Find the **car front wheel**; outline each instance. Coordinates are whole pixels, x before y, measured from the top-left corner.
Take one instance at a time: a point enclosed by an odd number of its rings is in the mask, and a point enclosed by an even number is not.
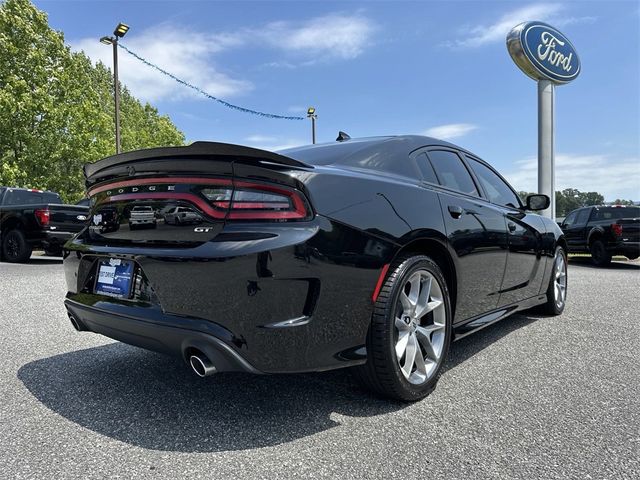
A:
[[[356,368],[356,374],[367,387],[385,396],[399,400],[408,401],[418,400],[429,394],[434,388],[447,355],[451,340],[452,322],[450,299],[445,279],[438,265],[427,256],[415,255],[401,258],[392,264],[376,301],[367,340],[367,364]]]

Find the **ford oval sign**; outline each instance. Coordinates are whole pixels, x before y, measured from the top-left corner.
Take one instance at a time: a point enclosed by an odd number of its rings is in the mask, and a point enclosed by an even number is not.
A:
[[[561,32],[547,24],[540,22],[533,21],[520,24],[511,30],[507,37],[507,48],[513,60],[524,73],[536,80],[549,80],[558,84],[568,83],[577,77],[581,68],[580,60],[575,49],[571,43]]]

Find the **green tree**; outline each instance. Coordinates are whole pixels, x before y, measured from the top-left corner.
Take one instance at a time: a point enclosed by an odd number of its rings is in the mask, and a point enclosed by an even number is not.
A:
[[[49,28],[47,17],[27,0],[6,0],[0,7],[0,185],[7,185],[49,189],[59,192],[65,201],[75,201],[84,195],[82,165],[114,153],[114,113],[111,71],[102,64],[94,65],[84,53],[72,52],[64,43],[64,35]],[[121,117],[123,150],[184,144],[184,136],[173,124],[167,116],[161,116],[155,108],[148,104],[142,105],[126,88],[122,88]]]
[[[556,205],[556,211],[558,216],[565,216],[571,211],[584,206],[599,205],[604,204],[604,199],[603,195],[597,192],[582,192],[577,189],[568,188],[561,191],[555,191]]]
[[[616,199],[613,203],[615,205],[634,205],[634,204],[633,200]]]

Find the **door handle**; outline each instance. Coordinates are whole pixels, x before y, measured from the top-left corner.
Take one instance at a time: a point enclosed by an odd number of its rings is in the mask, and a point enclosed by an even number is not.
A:
[[[516,229],[516,224],[512,222],[508,222],[508,228],[510,232],[514,232]]]
[[[462,215],[464,211],[462,207],[454,205],[448,205],[448,210],[450,214],[454,219],[458,219]]]

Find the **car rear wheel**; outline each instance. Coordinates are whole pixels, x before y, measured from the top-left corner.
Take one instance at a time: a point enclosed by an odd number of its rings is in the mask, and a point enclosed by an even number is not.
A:
[[[2,251],[4,259],[8,262],[15,263],[21,263],[25,262],[30,258],[32,251],[32,247],[27,242],[23,232],[16,229],[17,230],[12,230],[4,234],[2,245]]]
[[[369,388],[387,397],[405,401],[419,400],[431,392],[435,386],[448,352],[451,336],[451,315],[450,300],[446,282],[438,265],[428,257],[419,255],[402,258],[392,264],[376,301],[367,340],[367,364],[356,368],[357,377]]]
[[[597,266],[603,267],[608,266],[611,262],[611,253],[607,251],[605,244],[600,240],[595,240],[592,244],[590,250],[592,258],[593,263]]]
[[[540,310],[544,313],[550,315],[560,315],[563,311],[565,307],[568,283],[567,266],[567,259],[566,254],[563,248],[557,247],[555,253],[552,272],[546,294],[547,298],[547,302],[541,305]]]

